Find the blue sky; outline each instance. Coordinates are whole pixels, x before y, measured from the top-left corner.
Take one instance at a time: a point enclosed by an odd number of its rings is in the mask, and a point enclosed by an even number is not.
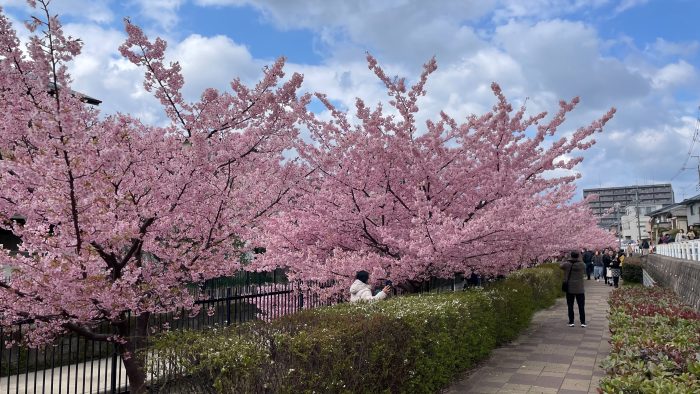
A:
[[[679,172],[691,145],[700,103],[700,36],[696,27],[700,1],[690,0],[381,0],[288,0],[143,0],[111,1],[53,0],[53,10],[62,16],[68,32],[85,39],[84,55],[71,65],[77,89],[104,100],[103,112],[132,112],[147,122],[159,123],[164,119],[158,104],[140,86],[140,72],[121,59],[116,49],[124,38],[122,18],[128,16],[152,37],[159,35],[170,42],[168,56],[181,62],[186,81],[185,96],[194,99],[208,86],[224,89],[235,75],[254,83],[262,67],[280,56],[288,57],[288,70],[305,74],[304,90],[325,92],[335,102],[350,107],[357,95],[374,104],[387,97],[364,63],[365,50],[374,54],[390,73],[415,78],[423,62],[435,55],[440,67],[428,83],[429,96],[423,101],[423,119],[433,118],[441,108],[458,118],[488,110],[494,101],[487,87],[495,80],[516,104],[527,99],[530,112],[556,111],[558,100],[580,95],[582,103],[564,126],[565,133],[588,123],[614,105],[619,111],[580,165],[579,188],[643,183],[673,183],[677,200],[698,194],[698,159],[690,158],[688,168]],[[15,21],[25,21],[30,12],[22,0],[0,0],[7,14]],[[689,153],[700,155],[700,142]],[[28,34],[19,25],[20,35]]]

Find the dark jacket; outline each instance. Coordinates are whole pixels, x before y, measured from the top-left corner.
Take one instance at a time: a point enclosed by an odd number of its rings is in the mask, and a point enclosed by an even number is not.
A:
[[[603,266],[607,268],[608,267],[610,266],[612,258],[607,253],[603,255]]]
[[[583,262],[587,265],[588,265],[592,264],[593,260],[594,252],[589,250],[587,250],[587,251],[583,253]]]
[[[603,267],[603,255],[599,254],[593,256],[593,262],[594,266],[598,266]]]
[[[585,272],[585,265],[582,261],[578,260],[574,261],[568,260],[560,264],[560,268],[564,271],[564,278],[565,282],[568,276],[569,280],[568,293],[573,294],[584,294],[584,281],[583,277]],[[571,273],[569,278],[569,270],[571,268]]]
[[[611,263],[610,268],[618,269],[621,267],[622,261],[621,255],[618,255],[617,258],[613,259],[613,260]]]

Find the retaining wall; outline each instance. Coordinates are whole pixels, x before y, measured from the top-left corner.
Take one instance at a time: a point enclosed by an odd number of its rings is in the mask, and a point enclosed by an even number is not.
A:
[[[672,289],[687,304],[693,306],[696,310],[700,311],[700,262],[669,257],[653,254],[643,257],[643,264],[644,268],[652,277],[656,283],[664,287]]]

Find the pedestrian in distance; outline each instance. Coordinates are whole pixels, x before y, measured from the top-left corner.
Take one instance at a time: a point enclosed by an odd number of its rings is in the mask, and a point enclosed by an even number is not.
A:
[[[586,249],[584,249],[583,256],[583,261],[585,265],[586,269],[586,274],[587,280],[590,280],[593,272],[594,267],[593,264],[593,251]]]
[[[578,251],[572,251],[568,259],[560,264],[560,268],[564,271],[564,276],[566,281],[564,286],[566,295],[568,314],[568,323],[569,327],[574,327],[574,311],[573,306],[575,301],[578,307],[580,326],[586,328],[585,307],[584,281],[583,279],[585,272],[585,266]]]
[[[624,263],[625,255],[621,249],[617,255],[615,259],[611,263],[610,269],[612,282],[610,285],[616,288],[620,287],[619,286],[619,280],[621,273],[621,268]]]
[[[650,243],[648,239],[644,239],[641,244],[642,255],[649,255]]]
[[[381,300],[387,297],[391,290],[391,286],[387,283],[384,288],[375,295],[372,295],[372,287],[368,284],[369,280],[369,273],[366,271],[358,271],[356,274],[356,278],[350,288],[350,303],[365,301],[371,302],[374,301]]]
[[[602,260],[603,260],[603,275],[604,283],[608,285],[608,272],[610,265],[612,261],[612,251],[606,249],[604,252]]]
[[[593,257],[594,275],[594,279],[598,282],[604,275],[603,256],[599,250],[596,250],[594,255]]]

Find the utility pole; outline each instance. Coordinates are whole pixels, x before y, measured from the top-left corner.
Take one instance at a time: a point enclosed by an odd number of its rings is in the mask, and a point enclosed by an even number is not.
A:
[[[700,156],[696,155],[691,156],[698,159],[698,164],[697,168],[698,172],[698,184],[696,188],[698,190],[700,190]],[[700,123],[700,118],[699,121]],[[700,107],[699,108],[700,110]]]
[[[635,203],[636,217],[638,234],[638,238],[637,240],[638,244],[641,243],[642,237],[641,238],[640,220],[640,216],[639,197],[639,193],[638,186],[635,192]]]
[[[617,222],[618,232],[618,248],[622,248],[622,238],[623,240],[622,231],[621,215],[620,208],[620,203],[615,203],[615,209]]]

